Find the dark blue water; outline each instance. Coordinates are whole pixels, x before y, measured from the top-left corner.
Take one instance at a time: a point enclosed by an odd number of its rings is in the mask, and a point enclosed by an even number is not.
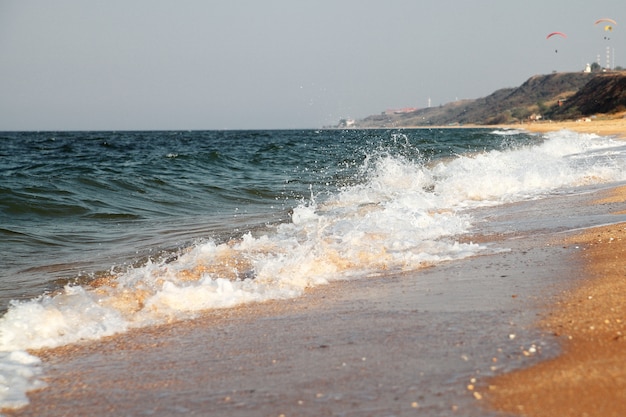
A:
[[[368,163],[382,155],[394,155],[421,163],[458,154],[508,147],[517,142],[529,141],[531,137],[494,135],[483,129],[443,130],[401,130],[349,131],[192,131],[150,132],[22,132],[0,133],[0,310],[11,299],[31,297],[75,279],[89,279],[99,272],[179,249],[197,238],[225,239],[271,223],[287,221],[291,208],[314,196],[319,199],[340,189],[366,180]]]

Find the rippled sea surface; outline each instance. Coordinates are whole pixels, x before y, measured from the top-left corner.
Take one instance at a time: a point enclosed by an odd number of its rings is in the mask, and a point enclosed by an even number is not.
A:
[[[198,238],[224,239],[270,223],[288,221],[290,210],[313,196],[321,198],[343,187],[365,181],[367,163],[386,155],[408,158],[418,163],[438,158],[507,146],[511,140],[481,130],[451,131],[311,131],[100,132],[22,132],[0,133],[0,308],[5,308],[9,299],[35,296],[68,280],[89,276],[126,263],[140,262],[164,251],[174,251]]]

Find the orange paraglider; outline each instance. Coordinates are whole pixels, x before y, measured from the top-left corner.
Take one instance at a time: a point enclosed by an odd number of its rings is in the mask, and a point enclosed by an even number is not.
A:
[[[546,39],[549,39],[555,36],[559,36],[565,38],[567,38],[567,35],[562,32],[550,32],[546,37]],[[558,49],[555,49],[555,53],[558,53]]]
[[[564,38],[567,38],[567,35],[561,32],[551,32],[553,33],[549,33],[546,37],[546,39],[549,39],[554,36],[560,36]]]

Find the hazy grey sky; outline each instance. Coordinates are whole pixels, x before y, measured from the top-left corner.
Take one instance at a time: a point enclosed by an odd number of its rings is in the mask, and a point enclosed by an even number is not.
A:
[[[0,0],[0,130],[238,129],[315,128],[335,123],[341,118],[360,118],[392,108],[427,106],[429,96],[433,106],[463,98],[481,98],[499,88],[518,86],[532,75],[561,71],[580,71],[599,56],[604,67],[607,44],[614,52],[615,65],[626,66],[626,2],[622,0],[598,0],[583,2],[568,0],[314,0],[170,0]],[[607,42],[601,25],[594,25],[595,19],[610,17],[618,21]],[[569,38],[545,38],[552,31],[564,31]]]

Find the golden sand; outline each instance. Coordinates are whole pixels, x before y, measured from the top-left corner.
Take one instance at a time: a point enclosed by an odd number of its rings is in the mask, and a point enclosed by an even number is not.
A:
[[[589,279],[576,289],[565,294],[557,303],[552,313],[539,324],[563,340],[563,354],[553,360],[549,360],[532,367],[494,378],[489,383],[490,387],[487,399],[493,407],[501,411],[528,416],[626,416],[626,304],[624,299],[626,288],[626,223],[593,229],[569,239],[566,243],[580,245]]]
[[[626,416],[626,224],[622,223],[588,230],[569,238],[563,243],[567,245],[577,245],[580,249],[586,280],[577,288],[564,294],[556,303],[551,313],[539,323],[541,327],[563,340],[563,354],[554,359],[546,361],[532,367],[500,376],[490,380],[486,398],[490,406],[500,411],[532,417],[539,416]],[[594,202],[598,204],[626,202],[626,187],[619,187],[609,191],[605,197]],[[620,120],[611,127],[609,123],[593,132],[603,135],[620,135],[625,132],[624,121]],[[583,129],[573,128],[571,124],[559,124],[555,129],[566,128],[583,132]]]
[[[542,133],[561,130],[565,129],[575,131],[581,133],[592,133],[604,136],[617,136],[622,138],[626,138],[626,119],[623,114],[616,115],[612,118],[607,118],[585,119],[577,121],[549,122],[549,121],[526,123],[503,126],[510,128],[519,128],[534,132]]]

